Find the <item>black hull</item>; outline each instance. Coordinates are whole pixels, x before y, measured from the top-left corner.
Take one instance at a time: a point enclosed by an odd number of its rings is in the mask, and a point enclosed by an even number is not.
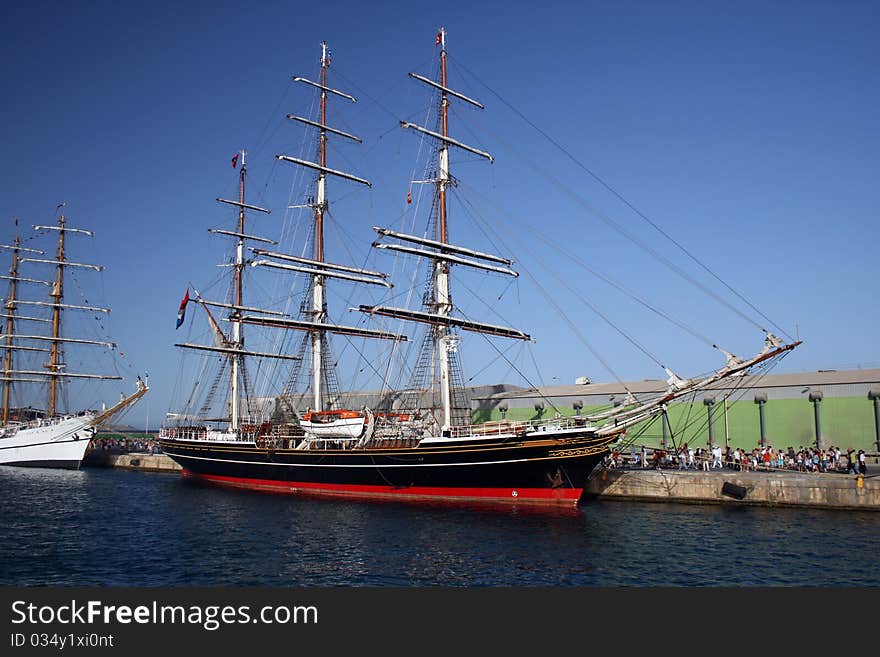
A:
[[[566,437],[561,438],[519,439],[507,441],[474,439],[463,443],[422,446],[414,448],[329,450],[262,449],[250,444],[200,440],[196,441],[161,439],[160,444],[165,453],[181,465],[185,475],[219,484],[294,494],[416,500],[448,500],[577,505],[587,477],[605,453],[606,438],[598,445],[596,437]]]

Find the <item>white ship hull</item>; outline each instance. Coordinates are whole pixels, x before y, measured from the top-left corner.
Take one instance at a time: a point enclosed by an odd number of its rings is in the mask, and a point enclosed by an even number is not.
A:
[[[55,420],[47,420],[20,427],[16,430],[7,427],[2,431],[4,435],[0,436],[0,465],[78,469],[89,446],[94,430],[91,426],[94,415],[83,415]]]

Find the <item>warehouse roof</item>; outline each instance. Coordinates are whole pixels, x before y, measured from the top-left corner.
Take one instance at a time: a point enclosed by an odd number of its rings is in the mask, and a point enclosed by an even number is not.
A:
[[[859,369],[855,370],[822,370],[807,372],[750,376],[733,379],[729,387],[742,388],[761,388],[861,384],[877,384],[880,388],[880,369]],[[662,391],[666,389],[666,381],[658,379],[618,383],[598,383],[556,386],[546,386],[538,388],[524,388],[487,395],[472,394],[474,399],[517,398],[588,395],[619,394],[629,390],[636,394]],[[718,384],[712,389],[719,389]]]

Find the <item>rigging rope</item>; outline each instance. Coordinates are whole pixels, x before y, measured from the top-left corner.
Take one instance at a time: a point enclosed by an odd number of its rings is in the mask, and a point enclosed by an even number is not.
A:
[[[456,64],[469,74],[520,118],[563,153],[567,157],[625,205],[656,230],[749,307],[754,312],[791,340],[790,335],[758,309],[742,295],[694,255],[690,251],[661,228],[603,179],[585,165],[556,140],[527,117],[460,62],[456,60]],[[684,278],[746,320],[765,332],[763,327],[729,303],[719,297],[655,251],[629,234],[617,223],[595,210],[590,209],[606,223],[654,256]],[[557,180],[561,187],[566,188]],[[575,193],[575,198],[581,200]]]

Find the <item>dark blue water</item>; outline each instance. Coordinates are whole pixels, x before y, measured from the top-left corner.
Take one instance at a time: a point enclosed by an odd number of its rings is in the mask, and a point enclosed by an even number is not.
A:
[[[554,513],[305,499],[208,487],[169,475],[94,469],[71,471],[0,468],[0,585],[123,586],[253,585],[258,586],[510,586],[880,586],[880,561],[875,557],[880,531],[880,513],[616,502],[588,502],[566,516]]]

